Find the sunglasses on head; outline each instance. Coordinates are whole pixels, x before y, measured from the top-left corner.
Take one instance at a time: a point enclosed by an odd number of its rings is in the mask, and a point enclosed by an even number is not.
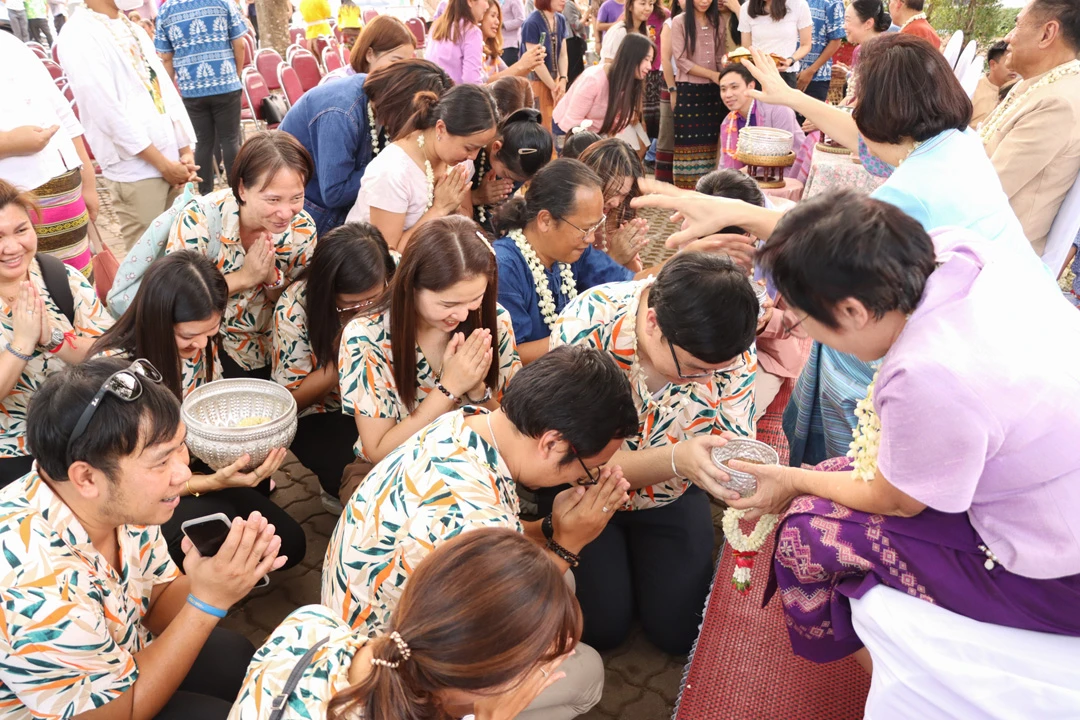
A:
[[[125,402],[133,402],[141,396],[143,389],[142,381],[148,381],[159,385],[162,381],[162,376],[150,362],[144,359],[136,359],[131,365],[110,375],[104,382],[83,411],[70,436],[66,448],[69,457],[73,445],[85,432],[102,401],[109,395],[113,396]]]

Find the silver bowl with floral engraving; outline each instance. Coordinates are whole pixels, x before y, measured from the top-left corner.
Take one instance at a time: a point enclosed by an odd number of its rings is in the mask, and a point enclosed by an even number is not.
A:
[[[753,282],[752,285],[759,304],[758,318],[759,320],[765,315],[766,309],[765,303],[770,299],[766,286],[759,283]]]
[[[730,483],[720,483],[721,486],[739,493],[742,498],[750,497],[756,492],[757,482],[754,476],[748,473],[729,468],[726,464],[731,459],[762,465],[775,465],[779,463],[778,453],[770,446],[761,442],[745,438],[737,438],[728,441],[724,446],[713,448],[711,454],[713,463],[730,476]]]
[[[182,403],[182,417],[187,427],[187,444],[190,452],[216,470],[226,467],[245,454],[251,455],[248,470],[258,467],[273,449],[290,446],[297,430],[297,405],[290,392],[280,385],[266,380],[241,378],[217,380],[197,388]]]

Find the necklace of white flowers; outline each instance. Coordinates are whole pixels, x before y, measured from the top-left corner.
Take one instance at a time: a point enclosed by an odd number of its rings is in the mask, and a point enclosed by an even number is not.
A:
[[[905,22],[900,28],[900,33],[909,25],[919,20],[926,20],[927,16],[921,12],[914,15]]]
[[[522,230],[516,229],[508,233],[523,256],[530,270],[538,296],[538,305],[545,323],[553,331],[557,318],[556,304],[547,277],[545,268],[531,245],[526,238]],[[577,295],[576,282],[569,263],[554,262],[552,268],[558,268],[561,279],[561,293],[569,302],[575,299]]]
[[[985,144],[1012,116],[1014,109],[1020,107],[1024,100],[1032,93],[1056,82],[1062,78],[1080,73],[1080,60],[1075,59],[1058,66],[1050,71],[1039,80],[1021,92],[1017,92],[1017,86],[1012,88],[1003,102],[999,103],[992,113],[979,127],[979,137]]]
[[[425,212],[433,206],[434,198],[435,178],[433,168],[425,150],[425,139],[423,130],[417,137],[417,144],[424,158],[425,174],[427,182],[427,200]]]
[[[380,135],[377,124],[371,101],[369,99],[366,110],[369,128],[369,133],[371,138],[372,152],[373,157],[378,155],[381,150],[380,143]]]

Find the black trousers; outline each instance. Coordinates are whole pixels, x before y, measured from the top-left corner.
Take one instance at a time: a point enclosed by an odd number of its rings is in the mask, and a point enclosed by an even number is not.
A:
[[[232,92],[195,98],[182,98],[196,135],[195,161],[200,167],[199,175],[203,179],[199,184],[200,193],[206,194],[212,191],[214,186],[214,150],[220,146],[227,174],[231,176],[233,163],[240,147],[241,89]]]
[[[807,95],[823,102],[827,101],[829,91],[832,82],[826,81],[811,81],[803,92]],[[800,124],[804,122],[805,117],[796,113],[797,120]]]
[[[26,475],[31,471],[34,459],[31,455],[20,456],[0,459],[0,488],[4,487]]]
[[[184,680],[167,704],[156,716],[157,720],[226,720],[239,693],[249,664],[256,650],[247,638],[237,632],[217,627],[211,633]]]
[[[635,617],[639,619],[647,638],[664,652],[675,655],[687,655],[696,639],[713,571],[712,555],[714,533],[708,497],[702,489],[692,486],[681,498],[665,506],[647,510],[617,512],[600,536],[584,548],[579,567],[574,569],[578,598],[584,617],[583,641],[601,651],[616,648],[625,641]]]
[[[222,367],[222,376],[229,379],[248,378],[268,380],[272,380],[272,367],[269,365],[253,370],[245,370],[232,358],[226,352],[222,351],[217,354]]]
[[[196,497],[190,495],[181,497],[179,504],[172,517],[161,528],[174,562],[182,569],[184,556],[181,546],[183,535],[181,527],[185,521],[220,512],[231,519],[236,517],[247,518],[253,510],[261,513],[275,528],[275,532],[282,539],[279,554],[289,557],[283,570],[296,565],[306,554],[306,537],[300,524],[269,498],[269,480],[254,488],[230,488],[206,493]],[[193,473],[210,474],[214,471],[200,460],[194,458],[191,466]]]
[[[296,435],[290,448],[303,465],[316,475],[324,491],[337,499],[344,469],[355,460],[353,447],[359,437],[355,418],[338,411],[330,413],[317,413],[299,418]]]
[[[35,18],[33,19],[28,19],[28,29],[30,40],[35,41],[46,46],[52,46],[53,39],[48,18]]]
[[[508,67],[511,66],[519,60],[519,47],[504,47],[501,57]]]
[[[574,81],[583,71],[585,67],[585,55],[587,48],[587,43],[585,39],[572,36],[566,39],[566,44],[568,56],[567,79],[567,86],[572,85]],[[567,132],[571,129],[567,128]]]

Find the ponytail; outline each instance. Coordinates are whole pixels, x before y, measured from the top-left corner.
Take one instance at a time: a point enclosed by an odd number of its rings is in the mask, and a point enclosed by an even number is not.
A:
[[[480,86],[467,84],[455,86],[441,96],[429,91],[418,92],[413,95],[412,104],[413,113],[402,133],[406,134],[416,130],[426,130],[435,126],[441,119],[451,135],[462,137],[491,130],[498,125],[499,117],[498,110],[490,91]]]

